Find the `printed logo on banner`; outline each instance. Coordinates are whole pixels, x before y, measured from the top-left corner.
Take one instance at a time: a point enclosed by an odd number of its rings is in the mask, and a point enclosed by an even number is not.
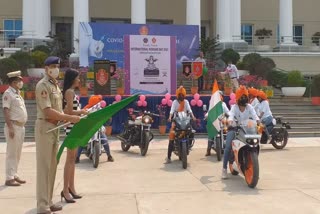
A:
[[[99,85],[102,86],[106,85],[106,82],[107,84],[109,77],[108,79],[108,74],[106,70],[104,69],[99,69],[96,75],[96,80]]]
[[[144,43],[148,43],[148,39],[146,38],[144,38],[143,41]]]
[[[148,27],[146,26],[142,26],[139,31],[140,35],[148,35],[149,31]]]
[[[156,38],[152,38],[152,43],[156,43],[157,39],[156,41]]]

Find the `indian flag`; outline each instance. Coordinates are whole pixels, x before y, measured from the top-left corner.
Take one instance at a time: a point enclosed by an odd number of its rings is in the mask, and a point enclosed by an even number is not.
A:
[[[218,117],[223,113],[222,102],[220,96],[218,85],[216,80],[215,79],[213,86],[212,94],[209,105],[209,109],[207,121],[207,125],[206,126],[209,138],[214,138],[220,130],[220,127]]]

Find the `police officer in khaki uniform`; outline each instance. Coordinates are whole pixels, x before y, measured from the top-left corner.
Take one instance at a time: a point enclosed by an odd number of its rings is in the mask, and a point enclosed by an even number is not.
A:
[[[53,204],[52,200],[54,184],[56,174],[57,162],[56,157],[58,149],[59,137],[59,129],[47,133],[47,131],[57,126],[60,121],[69,121],[73,123],[78,123],[81,117],[74,115],[68,115],[63,113],[62,106],[62,94],[58,86],[57,81],[59,74],[60,60],[58,57],[50,56],[45,61],[45,76],[37,83],[36,88],[37,118],[35,125],[36,154],[37,158],[37,213],[49,213],[62,210],[62,206]]]
[[[5,186],[21,186],[19,185],[27,182],[21,179],[20,179],[17,173],[19,163],[22,149],[22,145],[24,141],[25,133],[25,128],[24,126],[27,120],[27,113],[24,101],[20,94],[20,90],[23,86],[23,83],[21,75],[21,71],[15,71],[7,74],[9,82],[9,88],[4,92],[3,97],[3,108],[5,120],[5,124],[4,131],[7,144],[6,163],[6,177]]]

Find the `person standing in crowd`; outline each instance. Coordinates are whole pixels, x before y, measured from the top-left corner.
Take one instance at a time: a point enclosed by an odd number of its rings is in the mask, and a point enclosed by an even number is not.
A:
[[[202,62],[202,65],[204,69],[206,66],[206,60],[204,58],[204,54],[201,50],[199,53],[199,57],[196,58],[195,61],[200,62]],[[203,74],[199,77],[198,78],[198,92],[202,91],[203,89]]]
[[[186,93],[185,87],[181,86],[176,90],[176,100],[174,100],[171,107],[170,114],[168,120],[170,122],[172,121],[172,117],[174,113],[179,112],[189,112],[191,115],[193,120],[195,121],[196,119],[193,113],[189,103],[188,100],[185,99]],[[169,139],[168,150],[167,156],[165,160],[166,162],[164,163],[171,163],[171,155],[173,151],[174,147],[175,132],[174,129],[175,125],[174,122],[172,122],[170,131],[169,135]]]
[[[259,105],[260,103],[257,97],[258,93],[258,90],[252,87],[248,89],[249,97],[249,102],[255,110],[258,116],[259,116]]]
[[[17,172],[22,150],[22,146],[24,141],[25,133],[25,128],[24,126],[27,120],[27,112],[24,101],[20,94],[20,90],[23,86],[23,81],[21,75],[21,71],[15,71],[7,74],[8,77],[9,87],[4,93],[2,98],[4,118],[5,120],[4,132],[7,144],[6,159],[6,177],[5,186],[19,186],[26,183],[26,181],[19,178],[19,176]]]
[[[229,60],[228,63],[228,67],[227,65],[226,71],[228,74],[231,80],[233,86],[233,90],[235,91],[239,88],[239,84],[238,82],[239,76],[237,67]]]
[[[270,133],[272,129],[273,117],[272,113],[270,109],[269,102],[267,98],[267,96],[264,92],[260,90],[257,94],[257,99],[258,99],[260,103],[258,106],[258,110],[259,112],[258,116],[260,117],[261,121],[261,123],[265,125],[265,130],[268,137],[268,138],[270,137]]]
[[[55,179],[57,166],[57,161],[56,157],[59,143],[59,129],[47,133],[47,131],[56,127],[60,121],[68,121],[72,123],[76,123],[80,121],[80,117],[76,115],[72,115],[64,114],[62,108],[62,94],[59,88],[57,79],[59,75],[60,59],[59,57],[51,56],[45,60],[45,76],[37,83],[36,88],[37,119],[35,123],[36,158],[37,160],[37,191],[36,195],[37,201],[37,213],[50,213],[62,210],[62,206],[53,204],[52,199]]]
[[[63,88],[63,105],[64,113],[71,115],[76,115],[87,114],[87,110],[80,110],[79,97],[75,93],[75,89],[79,88],[80,84],[80,79],[78,71],[73,69],[68,69],[65,73]],[[76,193],[74,181],[75,173],[75,161],[77,152],[77,148],[74,149],[67,149],[67,155],[64,170],[64,187],[61,193],[61,198],[64,198],[67,203],[72,203],[76,202],[72,199],[79,199],[83,197]],[[69,134],[74,124],[71,124],[66,127],[66,135]]]

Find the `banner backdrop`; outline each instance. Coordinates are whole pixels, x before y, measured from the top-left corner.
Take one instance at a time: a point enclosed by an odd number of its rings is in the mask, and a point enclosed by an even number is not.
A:
[[[127,79],[126,77],[126,85],[130,85],[130,87],[126,87],[126,94],[133,94],[137,93],[146,94],[165,94],[174,92],[176,87],[176,38],[168,36],[158,36],[133,35],[124,37],[125,63],[125,71],[129,74]]]
[[[153,25],[131,24],[114,24],[97,22],[99,23],[93,23],[81,22],[79,25],[79,34],[80,66],[87,67],[93,67],[94,60],[105,59],[117,62],[117,66],[120,70],[124,68],[124,49],[123,43],[124,39],[124,35],[147,35],[170,36],[176,36],[176,65],[178,69],[182,69],[182,61],[193,61],[198,56],[199,40],[199,30],[198,26],[190,25]]]

